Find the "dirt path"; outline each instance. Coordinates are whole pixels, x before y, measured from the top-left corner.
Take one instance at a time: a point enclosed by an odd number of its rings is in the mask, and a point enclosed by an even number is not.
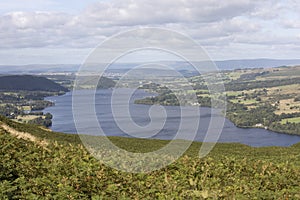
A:
[[[18,138],[18,139],[22,139],[33,142],[43,147],[45,147],[49,144],[46,140],[42,140],[28,133],[24,132],[17,131],[16,129],[12,128],[5,124],[1,122],[0,123],[0,127],[12,135]]]

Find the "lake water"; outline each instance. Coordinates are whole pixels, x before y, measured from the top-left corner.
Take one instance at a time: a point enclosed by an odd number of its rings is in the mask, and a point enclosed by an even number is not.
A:
[[[167,116],[162,128],[157,127],[149,128],[143,134],[143,131],[133,133],[129,135],[124,130],[119,128],[113,116],[111,106],[111,98],[112,90],[98,90],[95,96],[95,108],[98,120],[101,127],[107,136],[138,137],[144,138],[151,135],[151,138],[169,140],[173,139],[176,134],[179,127],[180,128],[181,112],[178,106],[165,106],[165,113]],[[252,146],[288,146],[298,142],[300,142],[300,136],[296,136],[276,133],[265,129],[253,128],[245,129],[236,127],[233,123],[226,119],[225,120],[225,124],[218,142],[233,142],[246,144]],[[47,97],[46,99],[55,102],[55,106],[44,109],[44,112],[50,112],[53,116],[53,124],[51,128],[54,131],[68,133],[77,133],[74,121],[72,109],[72,92],[69,92],[62,96]],[[194,138],[190,130],[189,122],[193,122],[195,120],[195,116],[185,116],[186,124],[184,131],[184,134],[178,138],[189,140],[202,141],[208,128],[211,117],[224,118],[220,115],[211,114],[211,108],[200,108],[200,121],[196,137]],[[151,122],[149,114],[150,105],[144,105],[134,104],[134,99],[139,99],[150,95],[142,90],[137,90],[133,95],[129,103],[129,110],[133,121],[139,126],[136,130],[144,130],[139,128],[144,127]],[[95,132],[96,136],[97,127],[91,123],[92,114],[85,110],[83,105],[83,109],[80,112],[84,121],[85,129],[87,133],[91,133]],[[81,105],[86,104],[86,96],[93,95],[93,91],[89,90],[82,90],[76,93]],[[152,115],[152,122],[155,121],[160,122],[165,120],[161,112],[156,112],[161,108],[158,106],[154,106],[155,109],[151,110]],[[133,91],[130,89],[120,89],[121,97]],[[127,123],[128,118],[127,114],[122,117],[122,113],[119,117],[119,121]],[[148,131],[158,134],[145,134]],[[186,109],[195,109],[197,108],[190,107]]]

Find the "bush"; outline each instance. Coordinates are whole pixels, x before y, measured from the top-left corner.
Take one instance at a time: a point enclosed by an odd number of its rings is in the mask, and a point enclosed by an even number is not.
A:
[[[9,122],[10,126],[25,131],[32,131],[33,135],[47,138],[50,144],[45,148],[36,143],[15,138],[0,128],[0,196],[5,199],[99,199],[202,199],[206,198],[217,199],[299,199],[300,156],[300,143],[291,147],[275,147],[253,148],[239,144],[217,144],[213,151],[206,157],[202,159],[198,158],[198,153],[201,143],[194,142],[185,155],[172,164],[162,169],[146,174],[138,174],[121,172],[105,166],[93,158],[82,145],[70,141],[73,136],[69,134],[49,133],[34,126],[15,123],[1,118],[4,123]],[[143,152],[164,146],[168,141],[111,137],[111,141],[123,148],[136,152]]]

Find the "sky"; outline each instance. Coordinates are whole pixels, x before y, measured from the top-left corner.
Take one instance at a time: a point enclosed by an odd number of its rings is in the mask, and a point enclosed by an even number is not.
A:
[[[258,0],[170,0],[75,0],[71,1],[63,0],[1,0],[0,5],[0,65],[50,64],[58,63],[71,64],[81,64],[93,49],[103,41],[120,32],[136,28],[151,27],[166,28],[170,30],[178,31],[190,37],[203,47],[212,60],[247,59],[263,58],[284,59],[300,59],[300,0],[266,0],[262,1]]]

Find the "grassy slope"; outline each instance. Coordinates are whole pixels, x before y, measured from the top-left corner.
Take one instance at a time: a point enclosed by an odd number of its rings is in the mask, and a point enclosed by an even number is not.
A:
[[[175,198],[195,199],[204,198],[247,199],[262,198],[291,199],[300,198],[300,187],[299,183],[300,171],[300,143],[289,147],[276,147],[254,148],[239,144],[218,144],[208,156],[202,159],[198,159],[198,151],[201,143],[194,143],[183,157],[171,165],[160,170],[146,174],[136,174],[120,172],[105,166],[90,156],[84,148],[80,145],[80,141],[77,135],[72,135],[48,132],[35,126],[19,124],[2,118],[0,120],[18,130],[28,132],[35,136],[46,139],[50,142],[47,149],[33,143],[12,137],[10,134],[0,129],[0,192],[0,197],[17,198],[35,198],[40,197],[44,198],[79,199],[97,198],[112,199],[121,198],[132,199],[157,198],[166,199]],[[169,141],[121,138],[117,137],[110,137],[112,141],[119,146],[133,152],[147,152],[163,146]]]
[[[283,124],[290,123],[300,123],[300,117],[297,117],[293,118],[289,118],[281,120],[282,125]]]

